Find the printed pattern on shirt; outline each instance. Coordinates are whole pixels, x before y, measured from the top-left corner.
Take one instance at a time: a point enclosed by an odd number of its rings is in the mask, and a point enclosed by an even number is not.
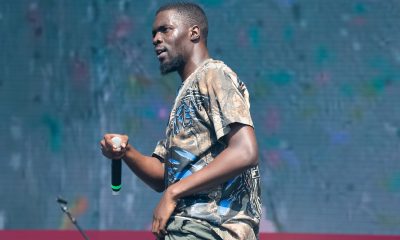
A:
[[[179,91],[172,109],[166,131],[166,138],[157,145],[154,154],[160,158],[165,164],[165,181],[166,187],[188,177],[207,166],[211,162],[224,150],[225,146],[221,141],[222,137],[229,133],[231,123],[241,123],[252,127],[253,123],[250,114],[249,94],[245,85],[230,68],[220,61],[209,59],[184,81]],[[261,212],[260,181],[258,166],[248,170],[224,183],[198,193],[179,199],[173,215],[185,218],[206,221],[214,226],[218,226],[224,239],[245,239],[252,234],[257,235]]]
[[[173,118],[169,123],[173,125],[169,127],[173,130],[172,134],[177,135],[180,131],[185,130],[193,126],[194,121],[199,121],[195,114],[196,111],[200,111],[205,104],[207,104],[208,100],[206,96],[200,94],[198,89],[192,87],[187,90],[185,95],[180,101],[180,103],[177,108],[173,110],[172,114]]]

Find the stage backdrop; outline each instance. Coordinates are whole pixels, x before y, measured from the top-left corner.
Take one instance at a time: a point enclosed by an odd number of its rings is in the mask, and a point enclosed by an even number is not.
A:
[[[251,95],[252,113],[259,145],[263,204],[262,232],[284,232],[390,234],[400,234],[400,2],[396,0],[282,0],[242,1],[203,0],[197,2],[204,7],[209,17],[209,48],[213,58],[225,61],[247,85]],[[151,41],[151,27],[156,8],[166,1],[102,0],[26,0],[20,1],[0,0],[0,112],[1,116],[0,173],[0,229],[70,229],[70,225],[55,201],[58,194],[69,200],[69,207],[84,229],[102,229],[145,230],[149,228],[153,209],[161,196],[143,184],[124,165],[123,172],[123,187],[120,197],[112,196],[110,188],[110,162],[100,155],[99,142],[105,132],[128,133],[132,144],[145,154],[151,154],[157,141],[163,137],[168,115],[180,81],[177,75],[161,76]]]

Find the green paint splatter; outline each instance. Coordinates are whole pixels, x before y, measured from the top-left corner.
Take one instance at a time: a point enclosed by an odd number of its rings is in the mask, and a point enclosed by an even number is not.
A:
[[[359,122],[360,121],[362,120],[364,116],[364,112],[362,108],[357,106],[352,110],[351,115],[352,119]]]
[[[50,116],[46,115],[43,118],[43,122],[47,127],[49,131],[50,144],[52,152],[58,152],[61,148],[62,139],[61,128],[61,124],[54,118]]]
[[[142,90],[143,90],[140,84],[138,79],[134,76],[130,76],[128,79],[129,88],[129,92],[134,96],[136,96],[136,94],[139,94],[143,92]]]
[[[143,115],[145,118],[154,119],[157,117],[157,114],[155,109],[149,108],[145,108],[143,111]]]
[[[372,87],[378,92],[380,92],[384,90],[384,89],[388,84],[388,79],[386,78],[378,77],[374,79],[373,79],[371,83]]]
[[[344,85],[340,86],[340,92],[345,96],[349,97],[353,97],[354,95],[354,90],[353,86],[352,86],[348,84],[342,84]]]
[[[366,13],[366,6],[364,4],[360,3],[356,3],[354,6],[354,9],[355,13],[360,14],[360,15]]]
[[[202,5],[207,6],[215,7],[220,6],[223,2],[223,0],[202,0],[200,1]]]
[[[301,112],[301,116],[305,119],[310,119],[316,116],[318,112],[316,108],[314,107],[305,107]]]
[[[279,148],[280,144],[281,144],[281,140],[279,138],[275,137],[267,137],[265,140],[265,145],[267,149],[274,149]]]
[[[254,26],[249,29],[249,36],[251,41],[253,45],[253,46],[258,47],[259,47],[260,37],[260,32],[258,27]]]
[[[400,74],[398,67],[389,60],[383,57],[378,56],[380,57],[374,57],[376,58],[370,60],[368,64],[371,68],[377,71],[381,76],[392,79],[394,81],[395,81],[399,80]]]
[[[362,89],[362,92],[365,96],[370,97],[374,97],[383,92],[386,88],[388,86],[392,83],[392,77],[387,75],[383,76],[378,76],[374,78],[365,84]]]
[[[400,224],[400,217],[393,215],[395,216],[381,214],[377,214],[376,217],[376,222],[380,225],[391,228],[396,229],[398,229],[398,227]]]
[[[143,123],[144,119],[142,117],[132,116],[127,116],[124,121],[124,129],[126,129],[126,132],[136,132],[142,129],[143,125]]]
[[[291,42],[293,40],[294,32],[293,27],[291,26],[286,26],[288,27],[284,28],[283,35],[284,39],[289,42]]]
[[[130,75],[128,79],[128,89],[130,93],[134,96],[139,96],[144,94],[145,92],[146,87],[150,84],[150,80],[147,77],[139,75]]]
[[[268,76],[268,80],[279,86],[283,86],[288,84],[292,82],[294,78],[293,74],[288,71],[284,70],[282,70],[277,72],[269,74]]]
[[[394,192],[400,191],[400,173],[399,173],[395,175],[389,180],[389,182],[388,187],[389,191]]]
[[[316,63],[320,65],[321,65],[327,62],[331,58],[329,50],[325,47],[324,46],[320,46],[316,51],[315,58]]]
[[[270,94],[271,94],[272,90],[272,85],[271,83],[267,81],[262,81],[264,80],[260,78],[260,79],[256,81],[253,85],[253,88],[254,96],[259,97],[266,96]]]

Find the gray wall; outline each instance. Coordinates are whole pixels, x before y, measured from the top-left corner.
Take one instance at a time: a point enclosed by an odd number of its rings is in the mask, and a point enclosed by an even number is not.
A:
[[[400,0],[283,0],[241,1],[204,0],[198,2],[205,7],[210,23],[209,47],[213,57],[224,61],[235,70],[250,90],[253,115],[260,151],[264,213],[261,231],[391,234],[400,234],[400,109],[399,105],[400,81]],[[69,205],[84,229],[123,229],[136,230],[149,229],[153,209],[161,196],[142,184],[124,165],[122,194],[118,197],[110,196],[110,163],[101,156],[98,143],[105,132],[119,132],[129,134],[133,144],[144,153],[151,154],[157,140],[163,137],[168,114],[180,80],[176,75],[160,76],[157,61],[151,45],[151,26],[155,11],[164,1],[102,0],[81,1],[75,0],[5,0],[0,2],[0,135],[2,139],[0,146],[0,229],[60,229],[71,228],[54,200],[59,194],[70,201]]]

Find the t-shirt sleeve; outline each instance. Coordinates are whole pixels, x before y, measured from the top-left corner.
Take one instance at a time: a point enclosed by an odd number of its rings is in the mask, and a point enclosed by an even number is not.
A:
[[[217,138],[220,139],[231,131],[229,124],[236,123],[244,124],[253,127],[253,123],[251,117],[250,110],[249,95],[245,85],[237,77],[235,73],[228,69],[225,69],[221,67],[209,68],[205,75],[209,100],[210,105],[209,109],[210,119],[213,124]]]
[[[161,161],[160,162],[164,163],[167,156],[167,151],[165,143],[165,139],[163,140],[159,140],[157,144],[154,151],[153,150],[152,156],[157,158]]]

